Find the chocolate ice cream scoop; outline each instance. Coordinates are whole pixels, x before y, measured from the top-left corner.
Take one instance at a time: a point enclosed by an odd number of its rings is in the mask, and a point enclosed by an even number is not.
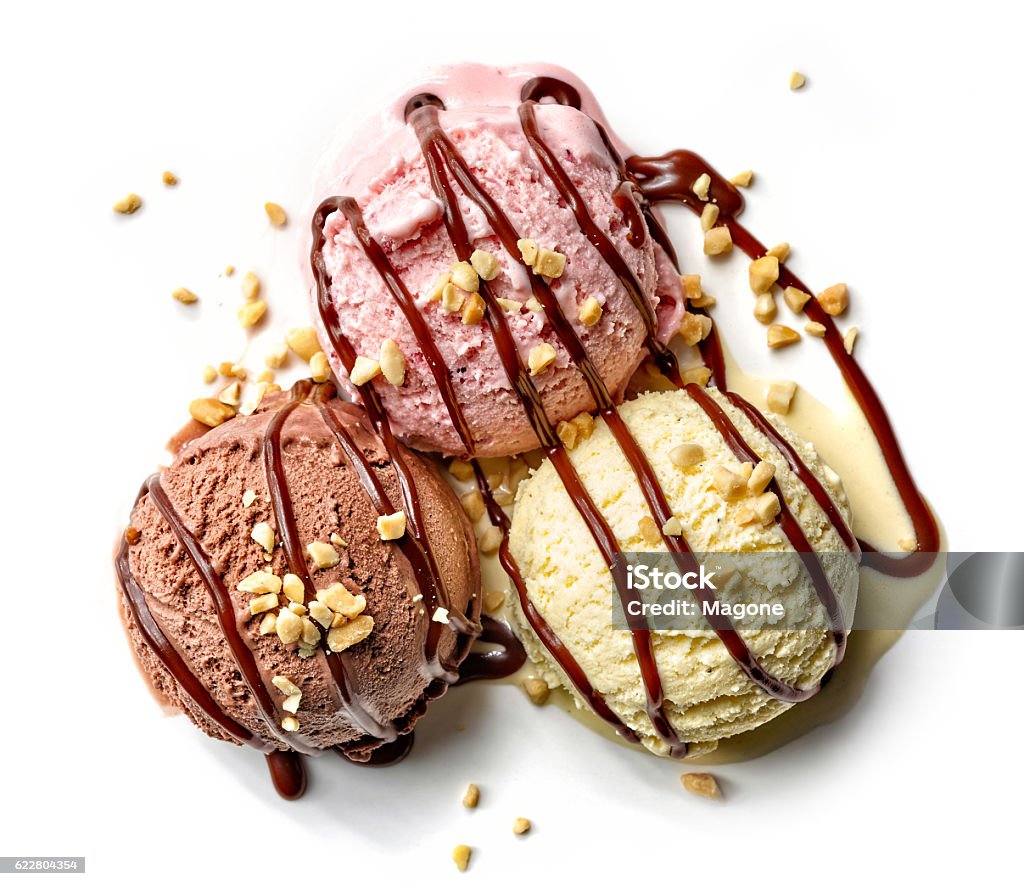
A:
[[[395,442],[385,421],[376,427],[363,410],[335,398],[332,386],[301,382],[290,392],[267,398],[257,414],[235,418],[184,446],[169,469],[145,482],[116,561],[128,634],[137,656],[157,691],[211,736],[266,751],[279,790],[286,795],[300,795],[305,781],[295,752],[314,754],[333,747],[355,762],[378,762],[401,756],[429,702],[446,691],[479,631],[479,562],[473,531],[454,493],[429,463]]]

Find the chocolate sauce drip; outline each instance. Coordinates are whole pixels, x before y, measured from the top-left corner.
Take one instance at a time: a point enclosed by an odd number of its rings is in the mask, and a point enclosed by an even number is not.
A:
[[[460,668],[459,685],[481,679],[501,679],[512,675],[524,665],[527,657],[525,650],[508,625],[490,617],[484,615],[482,619],[483,629],[478,641],[496,645],[502,648],[479,652],[471,651]]]
[[[873,556],[867,565],[886,574],[898,577],[911,577],[927,571],[935,561],[940,545],[938,526],[909,470],[887,413],[877,393],[853,356],[847,353],[834,319],[812,298],[804,308],[810,319],[825,326],[825,345],[872,429],[902,502],[910,517],[917,540],[917,551],[905,557]],[[650,203],[680,203],[700,215],[705,204],[692,193],[692,184],[703,173],[711,178],[710,199],[720,207],[719,223],[728,227],[734,243],[752,259],[767,255],[767,248],[736,219],[744,207],[743,198],[736,189],[699,156],[689,151],[676,151],[657,157],[629,157],[626,165]],[[704,353],[719,388],[725,389],[725,369],[720,353]],[[780,262],[779,287],[793,286],[807,292],[813,291]],[[861,550],[877,554],[876,548],[859,539]]]
[[[306,772],[301,757],[293,751],[274,751],[265,756],[274,786],[280,796],[287,800],[297,800],[304,794],[307,786]]]
[[[543,76],[530,79],[525,83],[521,90],[520,101],[524,103],[531,102],[540,102],[544,99],[548,98],[559,104],[571,107],[577,110],[581,110],[581,98],[579,92],[571,85],[557,78]]]
[[[414,745],[414,733],[411,731],[400,735],[393,741],[374,749],[365,759],[356,759],[346,754],[339,748],[335,749],[346,761],[355,765],[374,767],[386,767],[400,762],[408,756]]]

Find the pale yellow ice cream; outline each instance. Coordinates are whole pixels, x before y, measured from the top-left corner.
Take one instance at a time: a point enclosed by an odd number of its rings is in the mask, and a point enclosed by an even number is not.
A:
[[[646,712],[644,691],[630,633],[612,628],[613,581],[596,544],[550,462],[546,462],[519,488],[510,535],[511,551],[522,572],[532,602],[618,716],[654,753],[668,753],[669,747],[657,736]],[[619,412],[652,465],[690,549],[696,552],[779,552],[778,558],[758,553],[757,580],[744,590],[749,599],[782,601],[789,613],[806,612],[820,619],[820,605],[809,577],[790,553],[794,550],[777,523],[737,525],[737,512],[750,501],[726,501],[712,483],[715,465],[740,470],[740,464],[711,420],[684,390],[645,394],[622,406]],[[712,631],[667,631],[653,634],[654,652],[663,683],[669,720],[680,738],[691,743],[691,755],[713,748],[717,740],[760,726],[791,706],[769,697],[745,676]],[[635,476],[607,425],[598,420],[594,434],[571,451],[571,461],[624,551],[654,551],[666,549],[645,539],[639,521],[650,514]],[[770,674],[801,687],[814,685],[831,666],[836,649],[827,630],[743,630],[747,645]],[[742,414],[715,391],[709,391],[758,455],[775,464],[777,480],[790,507],[815,551],[846,551],[844,543],[818,504],[775,447]],[[551,687],[566,686],[582,709],[588,707],[528,625],[516,599],[510,609],[532,660]],[[849,506],[839,477],[819,459],[812,446],[779,427],[850,522]],[[858,584],[857,568],[852,556],[825,557],[825,570],[851,622]],[[685,442],[703,446],[704,459],[693,466],[679,467],[670,459],[671,451]]]

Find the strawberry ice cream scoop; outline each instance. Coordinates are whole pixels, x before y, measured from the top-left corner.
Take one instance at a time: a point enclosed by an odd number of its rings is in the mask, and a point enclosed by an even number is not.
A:
[[[322,168],[316,199],[348,197],[323,203],[314,223],[314,266],[320,269],[314,300],[323,347],[340,381],[359,400],[371,385],[398,436],[414,448],[452,455],[509,456],[538,446],[538,440],[496,345],[494,324],[503,320],[552,426],[597,408],[585,379],[552,327],[557,312],[570,324],[611,396],[618,400],[651,343],[664,344],[676,331],[685,307],[677,275],[651,233],[622,169],[619,144],[606,132],[600,111],[588,90],[568,72],[542,64],[510,69],[466,65],[444,69],[403,95]],[[432,121],[457,160],[439,162],[408,115],[423,95],[437,108]],[[573,92],[572,101],[558,103],[529,89],[545,77],[556,77]],[[538,292],[555,300],[545,308]]]

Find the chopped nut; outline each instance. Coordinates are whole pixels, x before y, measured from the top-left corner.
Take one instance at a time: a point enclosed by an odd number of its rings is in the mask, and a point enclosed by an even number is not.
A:
[[[374,623],[372,616],[362,614],[340,626],[333,627],[328,631],[327,644],[332,652],[339,653],[352,646],[357,644],[369,636],[373,629]]]
[[[297,647],[296,652],[301,659],[307,659],[315,655],[318,647],[306,644],[300,640]]]
[[[917,546],[917,542],[915,538],[909,537],[903,537],[898,542],[898,546],[902,552],[912,552],[916,550]]]
[[[230,264],[225,267],[224,272],[223,272],[225,276],[230,277],[234,274],[235,270],[235,266]]]
[[[749,284],[752,291],[756,294],[769,292],[778,279],[779,273],[779,259],[773,255],[766,255],[753,261],[750,265],[748,270]]]
[[[137,194],[131,193],[113,204],[114,211],[121,214],[132,214],[138,210],[142,204],[141,198]]]
[[[709,198],[709,190],[711,182],[710,176],[706,173],[702,173],[693,183],[692,188],[693,193],[702,201],[707,202]]]
[[[183,304],[192,304],[198,301],[198,296],[190,290],[184,287],[173,290],[171,294],[173,298]]]
[[[732,249],[733,244],[729,228],[725,226],[720,226],[712,228],[705,232],[704,243],[704,253],[710,256],[726,254]]]
[[[236,407],[240,405],[241,399],[241,389],[239,384],[236,380],[223,389],[217,397],[220,402],[230,406]]]
[[[286,363],[288,352],[288,344],[281,344],[273,346],[264,359],[264,365],[269,369],[279,369]]]
[[[302,618],[287,608],[282,608],[278,613],[275,629],[278,637],[284,645],[289,645],[298,641],[302,634]]]
[[[715,465],[712,474],[712,484],[722,497],[728,501],[734,501],[743,497],[746,493],[746,478],[741,474],[721,465]]]
[[[486,613],[492,614],[498,611],[503,605],[505,601],[505,592],[500,590],[491,590],[485,592],[483,596],[483,607]]]
[[[814,321],[810,321],[804,325],[804,329],[807,334],[817,337],[824,337],[826,333],[826,329],[825,325]]]
[[[693,367],[681,371],[681,379],[684,385],[693,383],[701,387],[706,386],[711,376],[711,370],[705,366]]]
[[[321,350],[316,331],[313,327],[301,327],[290,330],[285,337],[286,345],[303,360],[308,362],[314,354]]]
[[[406,515],[403,510],[398,512],[378,517],[376,523],[378,532],[381,540],[386,541],[395,540],[403,537],[406,531]]]
[[[519,248],[523,261],[532,268],[538,256],[538,245],[533,239],[519,239],[516,246]]]
[[[490,281],[496,278],[500,272],[500,264],[497,258],[491,253],[485,250],[475,249],[470,258],[470,263],[480,278],[486,281]]]
[[[443,288],[441,303],[444,310],[450,313],[454,313],[460,311],[465,299],[465,294],[457,287],[453,283],[449,283]]]
[[[380,374],[381,370],[380,364],[375,360],[362,356],[357,356],[349,375],[350,380],[353,385],[359,386],[367,383]]]
[[[780,262],[784,262],[788,257],[790,253],[790,243],[783,241],[769,249],[767,255],[776,257]]]
[[[451,458],[448,464],[448,469],[452,476],[461,481],[467,481],[473,478],[474,474],[472,466],[467,462],[460,458]]]
[[[441,300],[445,286],[451,283],[451,276],[448,272],[437,276],[428,293],[428,301],[437,301]]]
[[[484,532],[479,541],[479,548],[482,553],[487,554],[495,553],[500,547],[503,537],[501,529],[495,526],[491,526]]]
[[[220,402],[214,398],[199,398],[189,403],[189,413],[193,419],[209,427],[216,427],[233,417],[235,413],[234,408]]]
[[[475,523],[483,517],[486,509],[482,495],[479,490],[474,490],[463,495],[460,499],[462,506],[470,520]]]
[[[300,688],[291,680],[287,677],[279,675],[275,675],[271,680],[272,684],[287,696],[301,696],[302,692]]]
[[[843,342],[846,353],[852,355],[857,337],[859,331],[857,327],[850,327],[843,336]]]
[[[781,511],[781,506],[777,495],[772,492],[766,492],[759,495],[754,499],[753,506],[762,524],[769,524]]]
[[[841,315],[847,308],[849,304],[849,299],[848,290],[846,284],[840,283],[829,287],[817,295],[817,300],[825,312],[833,316]]]
[[[303,581],[296,575],[292,573],[287,573],[283,576],[282,585],[282,590],[286,597],[292,602],[301,604],[304,600],[305,596],[305,589]]]
[[[398,345],[393,339],[387,338],[382,342],[379,362],[383,375],[389,383],[397,387],[404,384],[407,366],[405,357]]]
[[[749,169],[738,173],[729,179],[730,183],[738,187],[746,188],[751,185],[754,175],[753,171]]]
[[[537,375],[544,371],[555,360],[556,352],[553,346],[545,342],[533,347],[530,352],[528,358],[528,363],[531,375]]]
[[[589,327],[593,326],[600,320],[603,310],[597,299],[592,296],[588,296],[580,307],[578,316],[583,325]]]
[[[251,538],[263,547],[267,553],[272,553],[276,544],[275,533],[268,523],[264,522],[259,522],[253,528],[251,534]]]
[[[286,716],[281,720],[281,725],[284,730],[288,732],[296,732],[299,728],[299,722],[294,716]]]
[[[323,628],[327,629],[331,627],[335,614],[325,605],[317,600],[310,602],[309,613],[312,619],[320,624]]]
[[[337,551],[332,545],[322,542],[316,541],[307,545],[307,551],[314,564],[320,569],[327,569],[335,566],[340,562],[340,557]]]
[[[747,481],[747,486],[750,491],[755,494],[759,494],[763,492],[775,475],[776,468],[773,462],[762,460],[756,465]]]
[[[274,612],[268,612],[264,617],[260,623],[259,631],[260,635],[269,635],[276,632],[277,614]]]
[[[543,306],[536,297],[531,296],[525,303],[527,309],[534,313],[539,313],[544,310]]]
[[[537,677],[527,677],[521,682],[522,687],[528,696],[531,702],[537,705],[542,705],[548,700],[550,693],[550,689],[548,685],[544,680]]]
[[[806,304],[810,299],[810,295],[797,287],[788,286],[783,290],[783,298],[790,309],[795,313],[801,312]]]
[[[542,247],[538,251],[533,267],[536,274],[552,278],[560,278],[565,268],[566,260],[566,256],[559,252]]]
[[[466,293],[477,292],[479,288],[479,276],[477,272],[469,262],[462,261],[452,264],[450,271],[450,278],[452,283],[461,290]]]
[[[207,384],[211,384],[217,379],[218,375],[216,368],[211,365],[207,365],[203,370],[203,382]]]
[[[470,860],[472,852],[472,848],[464,844],[459,844],[453,849],[451,857],[459,871],[463,872],[467,870]]]
[[[320,633],[316,626],[309,618],[302,617],[302,634],[301,639],[304,644],[313,647],[319,644],[320,637]]]
[[[269,383],[273,382],[275,378],[275,373],[271,370],[267,369],[262,371],[257,375],[256,379],[258,383]]]
[[[701,286],[701,279],[700,275],[681,275],[680,280],[686,300],[692,303],[702,298],[703,294]]]
[[[767,331],[767,343],[770,348],[781,348],[794,344],[800,340],[800,334],[791,328],[787,326],[779,324],[772,324]]]
[[[532,825],[529,819],[521,817],[514,819],[513,826],[513,833],[517,835],[524,835],[530,831]]]
[[[698,464],[704,459],[705,455],[703,447],[699,444],[691,443],[684,443],[673,448],[669,453],[669,460],[678,467],[687,467]]]
[[[237,312],[238,321],[243,328],[251,328],[260,322],[265,314],[267,309],[266,303],[261,300],[255,300],[242,305]]]
[[[277,608],[279,604],[277,594],[270,593],[251,598],[249,605],[250,615],[254,616]]]
[[[806,78],[801,72],[794,71],[790,74],[789,81],[789,88],[792,90],[797,90],[802,88],[806,83]]]
[[[641,536],[647,544],[654,545],[658,545],[661,541],[661,534],[653,518],[649,516],[643,516],[638,522],[638,529]]]
[[[686,312],[680,321],[679,332],[685,344],[693,346],[704,340],[710,333],[712,326],[711,318],[706,315]]]
[[[277,227],[283,227],[287,221],[287,216],[284,209],[278,204],[273,202],[266,202],[264,206],[265,211],[271,223]]]
[[[524,305],[516,300],[499,297],[495,299],[499,305],[504,311],[512,313],[519,313]]]
[[[257,570],[239,582],[236,588],[244,593],[257,594],[278,594],[282,587],[282,579],[272,573],[261,570]]]
[[[125,529],[124,536],[125,542],[130,546],[137,545],[141,538],[141,533],[135,526],[129,526]]]
[[[259,297],[261,286],[259,278],[252,272],[247,272],[243,278],[241,284],[241,290],[244,298],[251,301]]]
[[[754,467],[753,462],[742,462],[736,472],[742,476],[744,483],[748,481],[752,474]]]
[[[706,232],[712,229],[717,222],[720,212],[719,206],[714,203],[706,203],[702,211],[700,218],[700,222],[702,231]]]
[[[562,421],[556,425],[556,434],[562,442],[566,449],[570,451],[574,449],[577,441],[578,431],[577,427],[570,422]]]
[[[661,531],[664,536],[677,537],[683,535],[683,527],[679,518],[673,515],[662,525]]]
[[[476,784],[470,783],[467,787],[466,791],[462,800],[462,805],[466,808],[476,808],[479,801],[480,792],[478,787]]]
[[[351,619],[361,614],[366,609],[366,600],[364,596],[351,594],[345,586],[340,583],[334,583],[325,589],[321,589],[316,592],[317,601],[325,605],[331,610],[347,619]]]
[[[248,389],[240,407],[239,412],[244,415],[249,415],[253,414],[267,392],[270,386],[268,382],[261,381],[252,386]]]
[[[595,428],[595,424],[593,416],[586,412],[581,412],[570,421],[577,428],[577,443],[587,439],[591,436]]]
[[[681,777],[681,782],[684,788],[689,792],[710,799],[718,799],[721,795],[716,779],[712,775],[705,773],[684,773]]]
[[[319,351],[312,356],[309,362],[309,367],[313,381],[320,383],[326,382],[330,378],[331,368],[326,353]]]
[[[796,389],[796,383],[792,381],[783,381],[770,384],[766,394],[766,405],[770,412],[782,415],[788,414]]]
[[[443,607],[439,607],[432,613],[431,620],[434,622],[445,624],[449,624],[450,622],[448,609]]]
[[[463,324],[468,325],[475,325],[481,322],[485,314],[485,303],[482,297],[477,293],[472,293],[465,301],[461,310],[461,316]]]
[[[758,295],[753,312],[755,318],[761,323],[767,325],[774,319],[777,313],[777,308],[774,296],[771,292],[766,292]]]
[[[175,174],[168,170],[167,170],[162,173],[161,179],[163,183],[168,186],[174,186],[178,184],[178,179]]]

